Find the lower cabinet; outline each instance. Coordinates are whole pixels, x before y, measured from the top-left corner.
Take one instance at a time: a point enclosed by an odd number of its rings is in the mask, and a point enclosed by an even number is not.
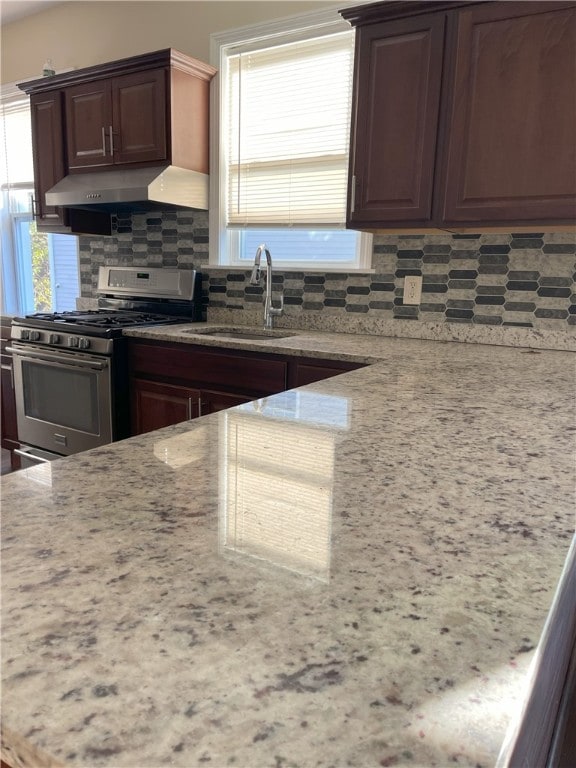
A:
[[[131,380],[131,434],[140,434],[151,431],[195,417],[199,414],[193,411],[192,403],[196,402],[198,391],[182,386],[171,384],[164,384],[136,377]]]
[[[128,344],[131,410],[131,434],[136,435],[151,431],[310,383],[361,367],[361,364],[285,356],[276,353],[264,354],[169,342],[161,342],[131,338]]]
[[[338,361],[301,358],[292,358],[289,367],[288,385],[290,389],[312,383],[363,367],[361,364]]]
[[[11,468],[16,469],[20,468],[20,458],[12,451],[19,447],[17,431],[16,403],[14,385],[12,355],[5,350],[9,344],[10,332],[9,326],[1,325],[1,348],[0,353],[1,371],[1,386],[0,390],[1,406],[0,416],[1,434],[1,446],[10,452]]]
[[[134,376],[131,383],[132,393],[132,411],[131,416],[132,434],[140,434],[228,408],[249,401],[254,398],[221,392],[202,390],[174,384],[161,383]]]
[[[222,392],[204,390],[199,393],[198,407],[199,415],[204,415],[210,413],[214,413],[244,403],[249,402],[256,398]]]
[[[142,339],[129,339],[128,349],[131,401],[131,433],[140,434],[201,416],[285,390],[287,386],[287,363],[278,355],[269,355],[167,342],[153,342]]]

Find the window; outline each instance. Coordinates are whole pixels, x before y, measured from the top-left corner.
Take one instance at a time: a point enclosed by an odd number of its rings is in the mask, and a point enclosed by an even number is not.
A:
[[[213,146],[220,147],[219,157],[213,159],[212,179],[216,179],[211,207],[211,253],[216,263],[248,268],[260,243],[267,243],[276,265],[304,269],[365,269],[370,266],[371,237],[345,229],[350,116],[352,88],[354,32],[332,11],[212,37],[215,59],[220,72],[218,103],[220,119],[213,126]]]
[[[5,314],[23,314],[32,312],[74,309],[79,290],[79,279],[77,237],[69,235],[38,233],[32,214],[33,176],[31,130],[29,99],[15,86],[3,86],[2,91],[0,119],[0,214],[2,257],[2,289],[0,310]]]

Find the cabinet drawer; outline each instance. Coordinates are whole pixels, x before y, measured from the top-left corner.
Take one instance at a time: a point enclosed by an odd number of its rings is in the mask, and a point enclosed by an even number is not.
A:
[[[193,386],[215,387],[258,395],[271,394],[285,390],[287,385],[287,363],[270,355],[262,356],[233,351],[224,352],[180,344],[160,344],[137,340],[130,340],[129,349],[129,369],[132,374],[142,375],[163,380],[171,380]]]

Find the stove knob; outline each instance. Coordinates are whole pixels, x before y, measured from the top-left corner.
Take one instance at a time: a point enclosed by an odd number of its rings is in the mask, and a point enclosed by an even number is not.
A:
[[[49,343],[52,344],[56,344],[60,343],[60,336],[57,334],[52,333],[49,337]]]
[[[78,347],[78,337],[70,337],[68,340],[68,346],[71,347]]]
[[[88,349],[90,346],[90,340],[87,338],[81,337],[79,340],[79,347],[82,349]]]
[[[22,329],[20,338],[23,340],[29,340],[30,336],[30,331],[28,330],[23,330]]]
[[[41,339],[41,335],[39,331],[30,331],[29,338],[33,341],[37,341]]]

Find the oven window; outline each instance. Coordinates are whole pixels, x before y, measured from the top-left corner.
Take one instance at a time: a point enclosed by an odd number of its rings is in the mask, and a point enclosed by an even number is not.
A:
[[[22,361],[24,408],[26,417],[37,419],[59,426],[69,428],[96,435],[100,433],[98,399],[98,374],[92,371],[75,370],[62,367],[51,367],[41,363]]]

